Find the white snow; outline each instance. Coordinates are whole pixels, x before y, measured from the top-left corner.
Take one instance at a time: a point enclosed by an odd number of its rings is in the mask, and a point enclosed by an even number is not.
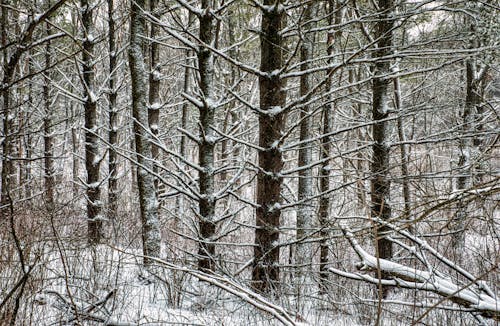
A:
[[[150,111],[151,110],[157,110],[161,109],[162,105],[162,104],[158,102],[155,102],[153,103],[149,106]]]
[[[283,108],[280,106],[273,106],[264,112],[271,117],[273,117],[283,112]]]

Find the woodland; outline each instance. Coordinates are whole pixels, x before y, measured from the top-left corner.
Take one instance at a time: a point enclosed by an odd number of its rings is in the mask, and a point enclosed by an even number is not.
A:
[[[500,42],[500,0],[0,0],[0,141],[1,145],[0,216],[0,325],[500,325],[500,270],[500,78],[498,57]]]

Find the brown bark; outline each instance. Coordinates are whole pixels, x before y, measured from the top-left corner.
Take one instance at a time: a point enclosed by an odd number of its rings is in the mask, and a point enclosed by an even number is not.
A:
[[[372,133],[374,143],[371,170],[372,174],[371,185],[371,214],[375,221],[375,236],[377,240],[376,244],[378,257],[385,259],[390,259],[393,254],[392,242],[386,238],[387,228],[378,224],[377,219],[388,221],[391,216],[391,208],[389,200],[390,196],[390,183],[389,168],[390,148],[388,144],[389,133],[388,126],[388,122],[384,120],[388,117],[388,93],[391,80],[387,75],[390,74],[390,60],[383,57],[392,54],[392,30],[394,22],[391,16],[394,5],[394,0],[378,0],[379,7],[375,27],[375,36],[377,48],[375,51],[374,56],[378,59],[374,66],[374,74],[372,88],[372,117],[374,121]],[[383,287],[382,297],[386,297],[388,289]]]
[[[158,35],[158,28],[155,22],[152,22],[150,26],[150,48],[149,46],[150,53],[149,57],[150,61],[149,86],[149,96],[148,123],[149,127],[154,137],[153,142],[158,142],[160,107],[161,102],[160,95],[160,78],[161,74],[159,56],[160,53],[159,48],[159,44],[154,40]],[[159,146],[152,144],[153,171],[156,176],[159,172],[158,165],[158,161],[160,157]],[[159,20],[160,16],[158,13],[158,0],[150,0],[150,11],[152,16]],[[154,180],[155,189],[158,193],[159,180],[155,175]]]
[[[93,14],[94,4],[88,0],[81,0],[80,5],[82,9],[82,25],[83,31],[82,54],[82,77],[84,98],[85,134],[85,166],[87,175],[86,180],[86,190],[88,229],[88,240],[90,244],[95,244],[102,241],[103,233],[103,229],[101,211],[100,166],[97,127],[98,120],[97,111],[97,99],[95,94],[94,83],[95,74],[94,69],[94,53]]]
[[[51,134],[52,132],[52,114],[50,104],[50,96],[49,92],[50,80],[48,75],[49,73],[47,70],[44,75],[43,93],[44,107],[43,129],[44,133],[43,137],[44,143],[44,176],[45,198],[49,210],[53,209],[55,186],[54,174],[53,157],[53,138]],[[51,64],[51,48],[50,41],[47,41],[45,48],[45,68],[48,69]],[[50,36],[50,28],[47,23],[46,34]]]
[[[3,63],[2,98],[3,129],[2,156],[1,184],[2,188],[0,204],[3,208],[1,211],[2,213],[2,220],[5,221],[8,217],[8,207],[11,203],[10,195],[11,181],[13,170],[13,164],[11,159],[12,151],[12,140],[11,127],[12,121],[10,103],[11,91],[10,87],[6,87],[10,82],[14,74],[14,70],[16,62],[12,62],[8,54],[8,49],[4,47],[8,44],[7,32],[8,12],[7,5],[9,4],[2,1],[1,4],[1,43],[4,48],[3,53]]]
[[[252,278],[254,289],[260,292],[270,292],[278,289],[280,252],[278,244],[280,231],[280,209],[282,178],[279,174],[283,167],[283,156],[276,143],[281,137],[284,126],[284,115],[282,110],[286,100],[284,88],[285,82],[276,71],[282,68],[283,62],[282,53],[283,41],[280,32],[283,27],[284,15],[281,1],[267,0],[263,3],[270,8],[262,11],[260,43],[261,47],[261,62],[260,69],[265,75],[259,76],[260,108],[263,112],[259,116],[259,146],[263,149],[258,151],[258,159],[259,171],[257,177],[257,196],[256,223],[254,255]]]
[[[110,215],[110,219],[116,219],[118,208],[118,178],[117,153],[115,148],[118,144],[118,125],[117,102],[116,77],[117,59],[115,40],[115,26],[113,0],[108,0],[108,39],[109,61],[109,89],[108,102],[109,126],[108,141],[110,146],[108,156],[108,169],[109,173],[108,186],[108,199]]]
[[[216,229],[215,218],[215,214],[216,200],[213,195],[215,188],[214,163],[215,133],[215,109],[213,105],[214,99],[213,81],[214,69],[214,60],[212,52],[208,49],[202,46],[198,50],[199,87],[202,95],[202,106],[198,108],[200,113],[199,120],[200,131],[199,142],[199,165],[202,169],[199,173],[199,189],[201,197],[199,200],[199,231],[198,268],[203,271],[211,271],[215,270],[215,250],[214,237]],[[202,43],[212,45],[215,41],[213,15],[211,11],[213,5],[211,0],[203,0],[200,5],[203,13],[199,16],[200,24],[199,38]]]

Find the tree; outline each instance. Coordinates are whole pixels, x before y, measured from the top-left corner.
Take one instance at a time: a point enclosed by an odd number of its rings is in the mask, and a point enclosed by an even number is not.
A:
[[[88,229],[88,237],[89,243],[93,244],[100,243],[103,237],[103,223],[101,193],[100,164],[102,160],[99,151],[98,121],[97,104],[98,99],[95,87],[95,76],[94,45],[96,41],[96,37],[94,27],[94,12],[96,4],[88,0],[81,0],[80,5],[82,9],[82,17],[81,17],[83,33],[82,52],[82,65],[81,70],[84,99],[85,131],[85,166],[87,175],[85,184],[86,190]]]
[[[150,25],[150,29],[149,60],[150,71],[149,76],[149,95],[148,118],[148,124],[153,137],[157,140],[159,131],[159,123],[161,103],[160,95],[161,77],[161,72],[159,58],[160,52],[160,48],[156,39],[158,36],[158,25],[153,21]],[[153,170],[154,174],[158,174],[159,171],[158,166],[158,160],[160,159],[158,146],[153,143],[151,148],[153,161]],[[155,20],[159,20],[160,17],[158,5],[158,0],[151,0],[149,4],[151,15]],[[158,178],[155,176],[155,190],[158,191]]]
[[[115,25],[113,0],[107,0],[108,12],[108,40],[109,78],[108,85],[109,89],[108,100],[109,129],[108,136],[109,147],[108,160],[108,169],[109,173],[108,184],[108,198],[110,214],[111,219],[116,219],[118,207],[118,167],[117,160],[118,156],[116,147],[118,146],[118,123],[117,100],[117,87],[116,83],[117,73],[117,52],[115,34]]]
[[[214,165],[215,155],[214,151],[215,145],[217,139],[215,131],[215,112],[214,87],[213,83],[214,75],[214,58],[211,50],[206,45],[213,47],[215,43],[215,36],[214,21],[212,9],[213,5],[211,0],[203,0],[201,3],[201,10],[198,15],[199,23],[199,38],[202,43],[197,52],[199,80],[198,84],[200,101],[199,110],[199,156],[198,163],[200,167],[199,174],[199,189],[200,193],[199,206],[199,247],[198,251],[199,259],[198,265],[200,270],[207,271],[215,269],[215,246],[213,242],[216,229],[215,218],[216,199],[214,195],[215,187]]]
[[[131,3],[130,26],[130,43],[128,53],[131,78],[133,127],[135,140],[137,172],[137,179],[139,192],[140,212],[142,228],[142,234],[144,261],[146,265],[150,263],[149,257],[159,257],[161,249],[161,238],[158,214],[158,205],[157,194],[155,190],[153,171],[154,167],[152,153],[152,137],[148,125],[148,94],[147,90],[148,76],[146,68],[146,64],[147,50],[145,38],[146,34],[146,20],[144,16],[145,0],[139,0]]]
[[[372,175],[371,184],[371,215],[375,222],[375,235],[377,239],[376,250],[377,248],[377,257],[387,259],[392,257],[392,243],[387,238],[387,229],[382,225],[378,224],[377,220],[381,220],[388,221],[391,217],[389,168],[390,148],[388,143],[389,137],[388,122],[389,110],[388,96],[390,81],[390,59],[388,58],[392,53],[392,36],[394,24],[393,12],[394,8],[394,1],[390,0],[379,0],[378,5],[377,20],[375,24],[375,32],[376,48],[374,52],[374,56],[377,60],[374,65],[373,70],[372,93],[372,115],[374,122],[372,129],[373,145],[373,152],[371,170]],[[387,288],[384,288],[381,294],[384,298],[387,294]]]
[[[283,159],[282,154],[278,147],[284,125],[284,114],[283,110],[286,100],[284,79],[281,77],[283,65],[283,42],[281,31],[284,26],[285,13],[282,1],[265,0],[261,9],[262,13],[261,19],[260,44],[261,57],[259,83],[260,108],[259,115],[259,140],[257,186],[256,194],[257,200],[255,242],[252,278],[253,286],[257,291],[270,293],[278,288],[280,251],[278,244],[280,231],[281,199],[281,188],[283,180],[280,174],[283,167]]]
[[[44,137],[44,184],[46,195],[46,200],[49,210],[53,209],[55,198],[55,188],[54,167],[53,156],[54,158],[53,145],[52,125],[53,123],[52,118],[53,114],[51,109],[50,84],[49,71],[45,71],[43,89],[44,111],[43,125]],[[52,52],[50,40],[46,42],[45,49],[44,62],[46,70],[50,70]],[[50,25],[46,24],[45,30],[47,36],[50,36]]]
[[[484,108],[484,99],[487,75],[490,67],[487,59],[482,62],[475,57],[468,57],[465,61],[465,98],[464,105],[461,117],[462,119],[460,128],[463,135],[459,142],[459,154],[458,165],[459,175],[457,178],[457,191],[463,191],[477,184],[481,177],[480,167],[481,155],[481,136],[475,133],[481,133]],[[468,48],[474,50],[480,47],[489,40],[486,32],[481,33],[481,27],[487,30],[484,25],[488,19],[488,8],[483,8],[482,4],[473,4],[468,6],[472,17],[465,17],[465,24],[468,30],[469,38]],[[463,202],[458,203],[453,227],[456,233],[453,238],[453,246],[458,254],[465,244],[465,230],[467,222],[468,208],[468,204]],[[484,20],[478,20],[483,24],[478,24],[475,16],[481,15],[486,16]]]
[[[298,167],[304,167],[299,172],[297,193],[299,202],[305,201],[297,208],[297,241],[296,262],[300,270],[304,264],[309,270],[312,263],[313,252],[311,244],[303,241],[308,238],[314,224],[314,216],[313,203],[306,200],[313,196],[313,185],[312,168],[309,167],[313,161],[312,144],[307,144],[299,148],[298,161]],[[312,74],[308,73],[313,58],[315,41],[315,32],[311,31],[315,26],[313,18],[317,15],[317,5],[314,1],[305,5],[302,17],[303,22],[299,31],[301,40],[300,51],[300,68],[303,73],[300,77],[300,97],[306,97],[312,88]],[[299,141],[305,141],[312,138],[313,122],[311,103],[303,103],[300,109],[300,124]]]

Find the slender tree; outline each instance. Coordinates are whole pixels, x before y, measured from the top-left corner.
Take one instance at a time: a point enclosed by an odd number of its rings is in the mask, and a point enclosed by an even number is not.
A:
[[[158,35],[159,28],[155,22],[150,23],[150,35],[149,58],[150,69],[149,72],[149,96],[148,119],[148,124],[152,134],[156,138],[158,137],[159,129],[160,110],[161,106],[160,91],[161,76],[160,63],[160,49],[159,44],[156,39]],[[156,176],[158,174],[159,147],[153,143],[151,148],[154,167],[153,170]],[[149,3],[151,16],[158,20],[160,19],[158,4],[158,0],[150,0]],[[155,176],[155,190],[158,191],[158,178]],[[155,140],[157,143],[158,139]]]
[[[200,270],[214,270],[215,266],[214,264],[215,250],[214,237],[216,229],[215,215],[216,199],[214,196],[215,185],[214,166],[215,155],[214,151],[216,139],[215,126],[214,87],[213,83],[214,75],[214,59],[212,51],[203,45],[214,46],[215,42],[214,17],[212,12],[213,4],[213,0],[201,0],[201,11],[199,15],[199,38],[202,43],[197,52],[199,80],[198,85],[202,104],[198,105],[199,113],[199,164],[200,168],[199,175],[199,189],[200,193],[199,206],[199,251],[198,249],[199,261],[198,266]]]
[[[44,176],[45,198],[49,209],[53,208],[55,192],[55,187],[53,154],[52,115],[53,117],[50,93],[50,84],[49,71],[46,71],[43,80],[43,96],[44,108],[43,127],[44,133],[43,137],[44,141]],[[51,46],[51,42],[47,41],[45,48],[44,59],[45,68],[46,70],[50,69],[52,51]],[[50,34],[50,25],[46,24],[45,32],[48,37]]]
[[[331,145],[332,137],[329,136],[332,130],[334,107],[333,95],[330,95],[322,109],[322,134],[325,135],[321,138],[320,151],[320,158],[323,162],[321,165],[319,173],[319,187],[320,193],[327,194],[320,197],[318,215],[321,230],[320,234],[321,238],[320,243],[320,289],[323,294],[327,292],[327,284],[329,272],[327,270],[329,250],[329,245],[328,241],[329,237],[330,221],[330,195],[328,194],[330,187],[330,163],[328,159],[331,155]],[[327,9],[328,11],[328,25],[340,24],[341,18],[341,4],[337,1],[329,0]],[[327,44],[326,52],[329,66],[333,63],[333,59],[336,41],[336,37],[340,37],[340,33],[329,30],[327,34],[326,44]],[[332,89],[332,67],[327,72],[325,87],[328,92]]]
[[[312,168],[304,168],[299,171],[297,193],[299,202],[305,202],[297,208],[297,241],[296,260],[299,270],[304,269],[303,266],[311,267],[313,254],[311,244],[304,241],[314,225],[314,213],[313,204],[308,200],[313,194],[313,185]],[[316,2],[311,2],[306,4],[302,16],[303,22],[300,29],[301,44],[300,47],[300,68],[303,73],[300,78],[300,96],[306,96],[310,91],[312,87],[312,74],[307,72],[311,67],[315,42],[315,32],[310,30],[315,27],[315,19],[317,11],[317,6]],[[300,108],[300,133],[299,137],[300,141],[305,141],[312,138],[313,126],[313,120],[311,116],[312,105],[308,103],[303,103]],[[309,167],[313,161],[312,144],[306,144],[299,149],[298,158],[298,167]]]
[[[111,219],[115,219],[117,215],[118,205],[118,174],[117,153],[116,148],[118,145],[118,123],[117,100],[117,87],[116,83],[117,73],[117,55],[115,29],[114,8],[113,0],[107,0],[108,10],[108,42],[109,78],[108,85],[109,89],[108,98],[108,109],[109,125],[108,140],[109,144],[108,163],[109,176],[108,181],[108,199],[110,215]]]
[[[377,256],[384,259],[390,259],[392,256],[392,243],[387,237],[388,229],[377,222],[378,219],[388,221],[391,217],[390,194],[389,160],[390,156],[388,120],[386,120],[389,114],[388,109],[388,104],[389,88],[391,81],[388,75],[391,73],[390,60],[388,57],[392,54],[392,39],[394,20],[393,16],[394,4],[394,0],[379,0],[378,5],[377,20],[375,24],[375,32],[376,48],[374,52],[374,56],[377,60],[373,68],[372,93],[372,116],[374,123],[372,128],[373,146],[373,150],[371,170],[372,175],[371,184],[371,212],[372,216],[375,220],[375,229]],[[387,288],[384,288],[382,295],[384,298],[387,294]]]
[[[489,68],[488,64],[478,64],[478,60],[473,57],[465,59],[465,74],[466,90],[464,107],[461,116],[462,120],[460,129],[464,136],[460,139],[458,165],[459,175],[457,179],[457,191],[464,191],[473,185],[476,181],[475,174],[478,167],[480,136],[476,135],[470,136],[481,130],[480,124],[482,108],[483,96],[486,85],[485,81]],[[465,231],[467,220],[468,203],[461,201],[457,203],[454,227],[455,234],[452,240],[453,247],[459,252],[465,243]],[[466,22],[470,36],[469,49],[475,49],[479,47],[481,38],[477,31],[477,27],[472,21],[472,19],[467,18]]]
[[[3,50],[3,73],[1,94],[2,106],[3,133],[2,150],[2,158],[1,183],[2,189],[0,205],[6,207],[11,204],[9,196],[11,176],[12,176],[13,164],[11,159],[12,151],[12,141],[11,128],[12,120],[10,104],[11,90],[8,86],[14,74],[14,64],[9,56],[7,48],[8,42],[7,26],[9,12],[8,7],[8,3],[2,0],[1,5],[1,42]],[[4,215],[7,214],[5,207],[2,211],[2,219],[5,219]]]

